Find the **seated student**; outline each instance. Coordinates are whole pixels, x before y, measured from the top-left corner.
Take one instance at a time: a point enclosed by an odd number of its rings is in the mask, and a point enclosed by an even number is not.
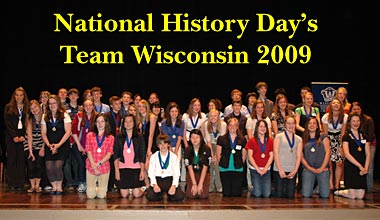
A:
[[[201,130],[197,129],[193,129],[190,133],[190,142],[188,148],[185,149],[185,153],[184,157],[185,161],[185,165],[187,168],[186,181],[187,185],[186,190],[186,198],[196,198],[205,199],[209,197],[210,176],[209,169],[211,161],[211,150],[206,144],[203,138]]]
[[[185,197],[185,193],[181,189],[179,186],[180,170],[178,159],[175,153],[169,151],[170,143],[169,136],[165,134],[159,134],[156,140],[159,150],[152,154],[150,158],[150,162],[148,172],[149,177],[151,186],[147,190],[146,196],[149,201],[162,201],[164,193],[167,193],[167,198],[169,202],[179,201],[183,201]]]

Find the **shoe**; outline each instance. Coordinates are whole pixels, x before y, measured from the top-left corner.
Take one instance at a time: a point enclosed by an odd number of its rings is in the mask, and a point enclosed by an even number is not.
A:
[[[16,188],[14,187],[8,187],[8,191],[16,191]]]
[[[51,195],[55,195],[56,193],[56,191],[50,191],[49,194]]]
[[[71,186],[67,186],[66,191],[71,192],[75,191],[75,190],[74,186],[70,185]]]
[[[223,191],[223,189],[221,188],[217,188],[217,192],[220,193],[224,192]]]
[[[210,186],[209,189],[209,193],[210,193],[214,192],[215,188],[214,186]]]
[[[35,189],[33,188],[31,188],[27,190],[27,193],[34,193],[35,191]]]
[[[142,192],[145,192],[147,188],[146,186],[142,186],[141,189]],[[131,192],[130,194],[132,194]]]
[[[56,193],[54,194],[58,195],[62,195],[64,193],[61,191],[56,191]]]
[[[335,190],[334,193],[334,195],[339,196],[339,190]]]
[[[47,191],[52,190],[52,186],[47,185],[47,186],[44,187],[44,190]]]
[[[86,192],[86,184],[84,183],[80,183],[77,190],[79,193],[83,193]]]

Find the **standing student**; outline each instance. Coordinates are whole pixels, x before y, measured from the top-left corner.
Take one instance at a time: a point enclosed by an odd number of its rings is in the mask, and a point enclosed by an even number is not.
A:
[[[47,108],[42,120],[41,121],[41,131],[42,135],[45,145],[45,160],[47,176],[52,186],[52,190],[49,194],[53,194],[62,195],[62,185],[64,177],[63,170],[63,166],[64,162],[68,156],[70,149],[71,123],[71,119],[69,115],[65,110],[61,101],[58,96],[52,94],[49,98],[48,103],[49,107]]]
[[[79,184],[78,181],[78,161],[76,157],[74,155],[74,151],[77,147],[73,137],[70,137],[70,144],[71,142],[70,152],[64,163],[63,169],[64,169],[65,188],[69,191],[74,191],[75,187],[76,189]],[[79,96],[79,92],[78,89],[74,88],[70,88],[67,94],[68,94],[69,102],[67,106],[66,112],[70,115],[71,120],[73,121],[75,116],[78,112],[82,110],[83,107],[78,103]]]
[[[90,99],[86,99],[83,103],[83,109],[76,114],[72,123],[72,137],[76,143],[73,147],[73,152],[76,159],[78,163],[77,171],[78,175],[78,181],[79,185],[77,190],[81,193],[87,192],[86,191],[86,154],[85,149],[86,137],[89,132],[92,131],[93,125],[95,124],[95,120],[97,113],[94,108],[94,102]]]
[[[12,191],[17,190],[22,190],[26,181],[26,166],[24,152],[24,147],[23,143],[25,140],[26,128],[25,126],[26,114],[29,110],[29,101],[26,92],[22,87],[18,87],[14,91],[10,100],[6,105],[4,111],[5,134],[5,138],[7,161],[7,175],[8,189]]]
[[[204,141],[203,136],[201,130],[197,129],[193,129],[190,133],[190,140],[188,148],[186,148],[185,153],[185,166],[187,167],[186,182],[186,198],[197,198],[204,199],[208,198],[209,194],[210,178],[210,174],[209,169],[211,161],[211,151]]]
[[[150,180],[150,186],[147,190],[146,196],[149,201],[161,201],[165,193],[167,194],[167,200],[170,202],[183,201],[185,197],[185,194],[179,186],[180,169],[178,160],[177,156],[173,152],[169,151],[170,143],[169,136],[165,134],[159,134],[156,139],[159,149],[160,150],[151,155],[148,173]]]
[[[339,99],[335,98],[328,104],[330,111],[324,114],[321,119],[323,127],[324,133],[329,136],[331,150],[330,169],[331,169],[330,174],[330,189],[339,189],[340,183],[342,179],[343,165],[344,158],[342,146],[342,137],[345,132],[346,128],[347,121],[348,115],[344,113],[343,104]]]
[[[208,120],[205,122],[204,127],[205,139],[207,144],[211,150],[212,159],[210,166],[210,183],[209,192],[214,192],[215,188],[217,192],[221,193],[223,190],[219,171],[219,167],[217,159],[217,151],[216,144],[218,138],[226,133],[227,127],[227,123],[223,119],[219,117],[219,111],[216,109],[211,109],[208,115]]]
[[[27,161],[27,166],[28,172],[27,172],[31,187],[26,191],[30,193],[35,192],[41,192],[40,184],[44,171],[44,161],[43,157],[44,151],[44,144],[41,133],[41,121],[42,117],[41,106],[37,100],[30,100],[30,112],[28,112],[26,123],[26,139],[24,143]]]
[[[96,114],[95,123],[92,129],[93,131],[87,134],[86,141],[86,146],[85,150],[87,154],[86,167],[86,183],[87,187],[86,192],[87,198],[93,199],[95,198],[104,199],[107,195],[108,183],[110,172],[110,164],[109,160],[113,153],[114,143],[114,137],[111,133],[111,128],[107,117],[105,117],[103,113]]]
[[[105,113],[104,116],[107,117],[107,121],[109,122],[111,129],[111,134],[115,137],[117,136],[119,132],[122,115],[121,109],[122,107],[121,99],[117,96],[110,96],[109,101],[110,111]],[[110,173],[108,185],[108,192],[117,192],[117,188],[115,184],[115,172],[114,159],[112,156],[109,160],[110,164]]]

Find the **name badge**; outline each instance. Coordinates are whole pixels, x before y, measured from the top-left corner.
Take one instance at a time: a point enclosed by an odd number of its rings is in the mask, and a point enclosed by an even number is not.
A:
[[[361,140],[361,143],[364,144],[366,143],[366,139]]]
[[[236,150],[241,150],[242,148],[242,146],[240,145],[236,145]]]

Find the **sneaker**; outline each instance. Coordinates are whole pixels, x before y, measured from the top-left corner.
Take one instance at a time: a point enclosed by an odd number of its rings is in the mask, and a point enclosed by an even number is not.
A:
[[[217,192],[220,193],[224,192],[223,191],[223,189],[221,188],[217,188]]]
[[[77,190],[78,190],[79,193],[83,193],[86,192],[86,184],[84,183],[80,183]]]
[[[47,185],[47,186],[44,187],[44,190],[47,191],[52,190],[52,186]]]
[[[145,192],[147,188],[146,186],[142,186],[141,189],[142,192]],[[130,194],[132,194],[131,192]]]
[[[339,190],[335,190],[334,193],[334,195],[339,196]]]

